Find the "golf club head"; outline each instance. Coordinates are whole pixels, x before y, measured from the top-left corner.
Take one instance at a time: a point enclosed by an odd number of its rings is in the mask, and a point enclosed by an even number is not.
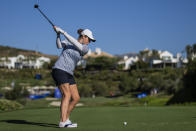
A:
[[[39,6],[40,5],[36,4],[35,3],[34,8],[38,8]]]
[[[44,18],[46,18],[49,23],[54,27],[54,25],[44,13],[39,9],[39,5],[37,4],[35,4],[34,7],[35,8],[41,13]]]

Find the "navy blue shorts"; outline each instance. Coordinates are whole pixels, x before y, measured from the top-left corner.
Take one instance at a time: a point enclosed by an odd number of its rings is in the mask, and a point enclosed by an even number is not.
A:
[[[52,76],[57,86],[60,86],[62,84],[69,83],[71,85],[76,84],[76,83],[73,76],[65,71],[61,70],[62,69],[58,69],[54,68],[56,69],[52,69]]]

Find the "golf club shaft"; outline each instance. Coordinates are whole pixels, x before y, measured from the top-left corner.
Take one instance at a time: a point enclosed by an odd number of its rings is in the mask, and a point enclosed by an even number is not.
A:
[[[44,13],[38,8],[37,8],[41,14],[45,17],[52,26],[55,26]]]

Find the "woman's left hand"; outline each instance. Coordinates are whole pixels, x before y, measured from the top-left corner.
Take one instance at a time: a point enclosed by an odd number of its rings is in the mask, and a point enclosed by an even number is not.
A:
[[[58,34],[59,33],[64,34],[66,32],[59,27],[55,26],[53,27],[55,32]]]

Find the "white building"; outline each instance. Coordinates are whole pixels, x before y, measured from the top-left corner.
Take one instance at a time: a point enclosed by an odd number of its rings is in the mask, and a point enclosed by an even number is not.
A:
[[[188,61],[185,57],[184,59],[180,53],[175,54],[177,55],[176,56],[175,58],[174,55],[168,51],[161,51],[159,50],[158,52],[160,59],[154,59],[150,61],[150,65],[148,65],[152,68],[161,68],[170,67],[179,68],[184,66],[184,64],[188,63]],[[123,69],[126,70],[130,69],[131,66],[135,64],[135,63],[139,61],[139,57],[137,56],[127,57],[129,56],[124,56],[124,59],[118,62],[119,65],[123,65]],[[151,51],[148,49],[146,49],[142,50],[148,52],[148,56],[152,55],[152,51]],[[141,59],[144,61],[144,58]]]
[[[96,48],[95,51],[97,55],[100,55],[102,51],[101,52],[101,48]]]
[[[192,60],[196,58],[196,53],[193,53],[192,56]]]
[[[15,69],[30,68],[38,68],[36,69],[42,68],[42,67],[45,62],[50,63],[50,58],[45,57],[41,57],[32,59],[29,59],[29,58],[22,55],[19,55],[15,57],[4,57],[0,58],[0,67],[2,67],[10,69],[15,68]]]
[[[17,57],[4,57],[0,58],[1,60],[0,64],[2,68],[3,67],[7,67],[8,69],[17,68],[22,68],[21,65],[22,61],[26,58],[22,55],[18,55]]]
[[[130,69],[130,66],[137,62],[139,60],[138,56],[131,56],[133,57],[124,56],[124,59],[118,62],[119,65],[124,65],[123,69],[126,70]]]
[[[87,55],[91,55],[92,52],[91,49],[89,49]]]
[[[158,60],[152,60],[151,63],[151,67],[160,67],[158,68],[172,67],[176,68],[177,66],[177,68],[181,67],[185,64],[189,62],[188,61],[185,57],[184,59],[180,53],[177,53],[175,58],[173,55],[173,54],[167,51],[163,51],[162,53],[162,51],[158,51],[160,56],[160,59]]]
[[[160,54],[159,54],[161,59],[164,60],[172,60],[173,58],[173,54],[167,51],[162,51],[164,52],[160,52]]]
[[[41,68],[45,62],[50,63],[50,59],[46,57],[40,57],[37,59],[36,60],[34,67],[37,69]]]

